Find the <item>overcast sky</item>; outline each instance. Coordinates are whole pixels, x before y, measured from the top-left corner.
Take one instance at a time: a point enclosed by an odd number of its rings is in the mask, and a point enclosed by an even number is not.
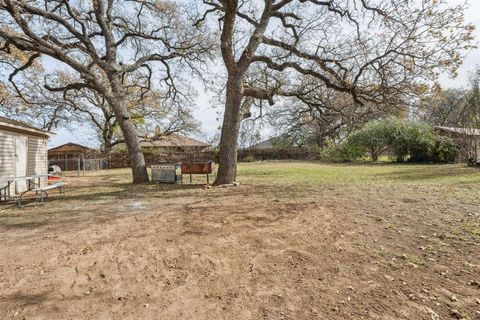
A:
[[[205,141],[214,135],[220,124],[218,120],[217,109],[212,109],[210,101],[210,95],[206,93],[201,85],[197,84],[196,88],[199,94],[194,112],[194,117],[202,123],[202,135],[195,137]],[[74,142],[91,146],[97,146],[97,142],[92,139],[92,132],[87,131],[87,129],[79,127],[69,130],[65,129],[57,130],[55,136],[50,139],[49,145],[53,147],[62,144],[69,142]],[[459,76],[455,79],[451,79],[446,76],[442,76],[440,81],[443,87],[459,87],[466,86],[469,73],[477,64],[480,65],[480,49],[476,49],[471,52],[468,55],[459,71]],[[473,23],[476,27],[475,34],[477,45],[480,40],[480,0],[468,0],[470,6],[466,14],[466,22]],[[447,0],[453,5],[463,3],[465,0]]]
[[[468,55],[459,71],[459,76],[455,79],[450,79],[446,77],[442,77],[441,82],[442,85],[448,87],[459,87],[466,86],[468,79],[468,74],[476,65],[480,65],[480,49],[477,48],[468,54]],[[479,45],[480,37],[480,0],[469,0],[468,2],[470,6],[466,14],[466,21],[475,25],[476,27],[475,33],[476,41],[477,45]],[[465,0],[448,0],[448,2],[452,4],[456,4],[463,3]]]

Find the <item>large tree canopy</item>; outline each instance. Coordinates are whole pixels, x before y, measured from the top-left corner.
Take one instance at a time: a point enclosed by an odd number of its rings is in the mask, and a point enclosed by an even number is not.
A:
[[[88,89],[96,92],[104,98],[112,109],[123,134],[132,162],[133,182],[143,182],[148,180],[144,159],[130,111],[127,105],[127,88],[133,84],[128,81],[130,75],[135,74],[135,85],[147,93],[154,81],[161,82],[169,89],[169,94],[174,97],[178,93],[175,84],[176,77],[186,66],[195,70],[210,48],[210,43],[202,30],[186,26],[184,20],[187,13],[182,7],[175,3],[166,1],[148,1],[98,0],[86,1],[0,0],[0,39],[2,51],[9,53],[16,49],[29,53],[29,59],[10,74],[9,80],[14,83],[16,74],[32,66],[35,60],[43,56],[51,57],[74,75],[71,82],[59,85],[57,81],[46,78],[45,89],[66,94],[71,91]],[[183,65],[176,69],[178,62]]]
[[[276,130],[277,134],[286,134],[296,141],[296,145],[323,148],[328,141],[339,142],[346,138],[349,134],[371,120],[380,119],[390,116],[405,116],[408,112],[406,105],[400,104],[396,106],[391,103],[387,105],[371,102],[365,102],[360,105],[356,103],[350,94],[337,91],[319,86],[317,91],[315,100],[305,100],[301,98],[293,97],[288,97],[281,100],[276,106],[265,113],[268,120],[272,127]]]
[[[220,165],[216,184],[230,183],[234,179],[236,166],[236,147],[241,119],[251,114],[250,108],[257,101],[265,100],[274,105],[276,96],[294,97],[307,104],[316,104],[319,85],[351,96],[355,103],[360,106],[368,102],[397,105],[412,95],[426,90],[442,71],[448,71],[454,74],[461,62],[463,53],[471,47],[473,27],[464,23],[463,13],[466,5],[450,7],[442,0],[395,1],[385,0],[341,0],[337,1],[301,0],[260,1],[238,0],[203,0],[204,10],[195,25],[200,26],[211,16],[215,14],[220,22],[220,38],[222,58],[228,75],[225,91],[225,109],[220,146]]]
[[[117,145],[125,142],[113,109],[103,95],[94,90],[85,88],[63,92],[51,91],[44,87],[46,81],[65,86],[75,81],[73,74],[61,71],[47,73],[40,67],[32,68],[16,76],[13,86],[3,86],[5,94],[4,102],[0,101],[0,114],[26,121],[46,130],[50,130],[60,127],[72,129],[80,125],[85,128],[93,129],[98,139],[102,153],[107,154]],[[174,98],[169,92],[168,88],[162,90],[153,84],[149,91],[135,84],[141,77],[137,78],[134,73],[123,82],[132,84],[126,85],[126,105],[136,128],[140,136],[152,136],[154,131],[158,134],[166,135],[178,132],[195,132],[198,128],[198,123],[192,116],[192,103],[194,96],[194,91],[187,86],[176,84],[176,90],[181,89]],[[95,134],[85,138],[91,139]]]

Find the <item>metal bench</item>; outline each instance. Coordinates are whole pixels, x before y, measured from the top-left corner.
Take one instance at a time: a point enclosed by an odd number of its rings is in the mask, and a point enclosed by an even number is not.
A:
[[[59,191],[60,196],[65,196],[65,190],[64,190],[67,184],[68,183],[62,182],[57,182],[57,183],[44,186],[40,187],[36,187],[30,190],[30,191],[34,191],[36,194],[36,203],[41,202],[39,203],[44,203],[44,198],[48,197],[48,193],[47,191],[55,189],[58,189]],[[18,202],[18,206],[21,207],[22,196],[26,193],[22,193],[20,197],[17,202]]]

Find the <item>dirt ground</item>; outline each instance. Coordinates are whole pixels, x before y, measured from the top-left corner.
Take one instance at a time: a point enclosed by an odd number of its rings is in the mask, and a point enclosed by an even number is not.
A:
[[[46,205],[19,209],[0,206],[0,319],[480,319],[480,171],[456,165],[435,166],[383,165],[330,165],[294,162],[243,164],[239,173],[240,187],[207,189],[199,185],[129,185],[129,170],[112,170],[68,178],[67,199],[52,198]]]

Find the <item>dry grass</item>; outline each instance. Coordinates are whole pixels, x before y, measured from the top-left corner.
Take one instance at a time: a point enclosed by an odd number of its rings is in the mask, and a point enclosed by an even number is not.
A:
[[[239,170],[240,187],[224,189],[205,189],[200,185],[129,185],[129,170],[102,171],[78,178],[69,176],[68,198],[64,199],[53,198],[46,205],[21,209],[0,208],[0,318],[10,318],[159,319],[346,319],[433,319],[456,318],[475,319],[480,317],[480,260],[479,171],[459,165],[404,165],[386,164],[332,165],[296,162],[243,163]],[[195,183],[204,182],[203,177],[197,177]]]

